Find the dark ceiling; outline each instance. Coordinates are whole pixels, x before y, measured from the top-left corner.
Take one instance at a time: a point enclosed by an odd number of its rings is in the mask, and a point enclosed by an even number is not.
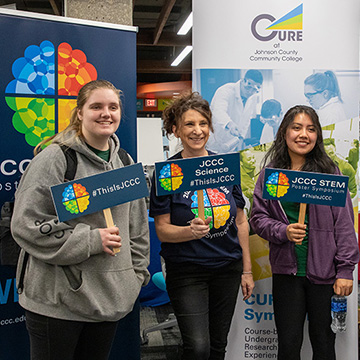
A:
[[[191,11],[191,0],[134,0],[133,17],[133,25],[138,27],[139,31],[137,37],[137,62],[138,82],[157,82],[187,80],[191,80],[191,73],[192,69],[191,54],[177,67],[170,67],[171,63],[186,45],[191,45],[192,41],[192,34],[191,30],[186,36],[178,36],[177,32]]]
[[[152,83],[191,80],[191,53],[178,67],[170,67],[171,63],[186,45],[191,45],[192,37],[191,30],[186,36],[178,36],[177,32],[191,11],[191,0],[133,0],[133,26],[138,26],[137,43],[137,79],[138,83]],[[64,13],[64,0],[0,0],[0,6],[12,4],[18,10],[62,16]]]

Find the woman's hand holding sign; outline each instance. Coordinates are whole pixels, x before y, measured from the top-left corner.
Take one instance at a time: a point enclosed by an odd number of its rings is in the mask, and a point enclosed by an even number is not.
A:
[[[205,236],[209,233],[210,229],[209,225],[210,221],[211,223],[212,217],[208,217],[205,221],[199,218],[196,218],[191,221],[190,228],[194,238],[199,239]]]
[[[301,243],[306,235],[306,225],[298,223],[294,223],[287,226],[286,232],[288,240],[296,243],[297,244],[301,244]]]
[[[111,250],[113,249],[119,249],[121,246],[121,238],[119,235],[119,229],[115,226],[111,226],[113,227],[99,229],[100,234],[102,242],[103,250],[105,252],[110,255],[115,256],[116,251]]]

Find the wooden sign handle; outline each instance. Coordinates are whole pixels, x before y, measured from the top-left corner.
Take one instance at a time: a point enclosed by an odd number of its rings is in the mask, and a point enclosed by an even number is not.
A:
[[[298,223],[303,224],[305,223],[306,208],[307,204],[305,203],[300,203],[299,215],[298,222]],[[303,243],[301,242],[302,243],[298,243],[295,245],[300,245]]]
[[[204,206],[203,190],[197,190],[198,209],[198,217],[204,221],[205,221]]]
[[[106,222],[107,227],[113,227],[114,225],[114,223],[112,215],[110,208],[107,208],[103,210],[104,215]],[[120,248],[113,248],[113,251],[115,254],[120,252]]]

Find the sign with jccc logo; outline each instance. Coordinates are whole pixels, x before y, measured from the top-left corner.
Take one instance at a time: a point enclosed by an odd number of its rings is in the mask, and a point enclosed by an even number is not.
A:
[[[273,200],[281,200],[289,202],[305,203],[345,207],[348,182],[349,178],[347,176],[308,172],[304,172],[270,168],[266,168],[265,172],[263,192],[263,198]]]
[[[229,153],[231,154],[214,155],[208,156],[160,162],[155,163],[156,191],[158,196],[167,195],[180,192],[191,191],[208,188],[216,188],[220,186],[226,186],[240,184],[240,153]]]
[[[89,214],[124,203],[144,197],[148,196],[148,190],[141,162],[133,165],[118,169],[105,172],[95,175],[56,185],[51,187],[52,196],[58,217],[61,222]]]

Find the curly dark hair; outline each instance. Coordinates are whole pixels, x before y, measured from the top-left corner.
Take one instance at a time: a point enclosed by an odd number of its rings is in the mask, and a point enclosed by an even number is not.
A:
[[[185,112],[189,110],[194,110],[198,112],[205,117],[208,122],[210,130],[213,131],[212,114],[209,103],[204,99],[201,96],[198,92],[186,92],[175,98],[164,110],[162,115],[163,121],[163,127],[167,135],[173,134],[173,124],[178,128]]]
[[[264,167],[270,165],[276,168],[291,169],[291,161],[286,141],[286,134],[287,130],[294,120],[297,114],[305,114],[309,116],[315,128],[317,136],[316,143],[312,151],[306,154],[306,159],[301,170],[305,171],[325,173],[334,173],[336,169],[336,165],[327,154],[324,147],[322,131],[318,116],[315,110],[309,106],[301,105],[296,105],[288,110],[283,119],[278,130],[275,140],[264,158],[262,163]]]

